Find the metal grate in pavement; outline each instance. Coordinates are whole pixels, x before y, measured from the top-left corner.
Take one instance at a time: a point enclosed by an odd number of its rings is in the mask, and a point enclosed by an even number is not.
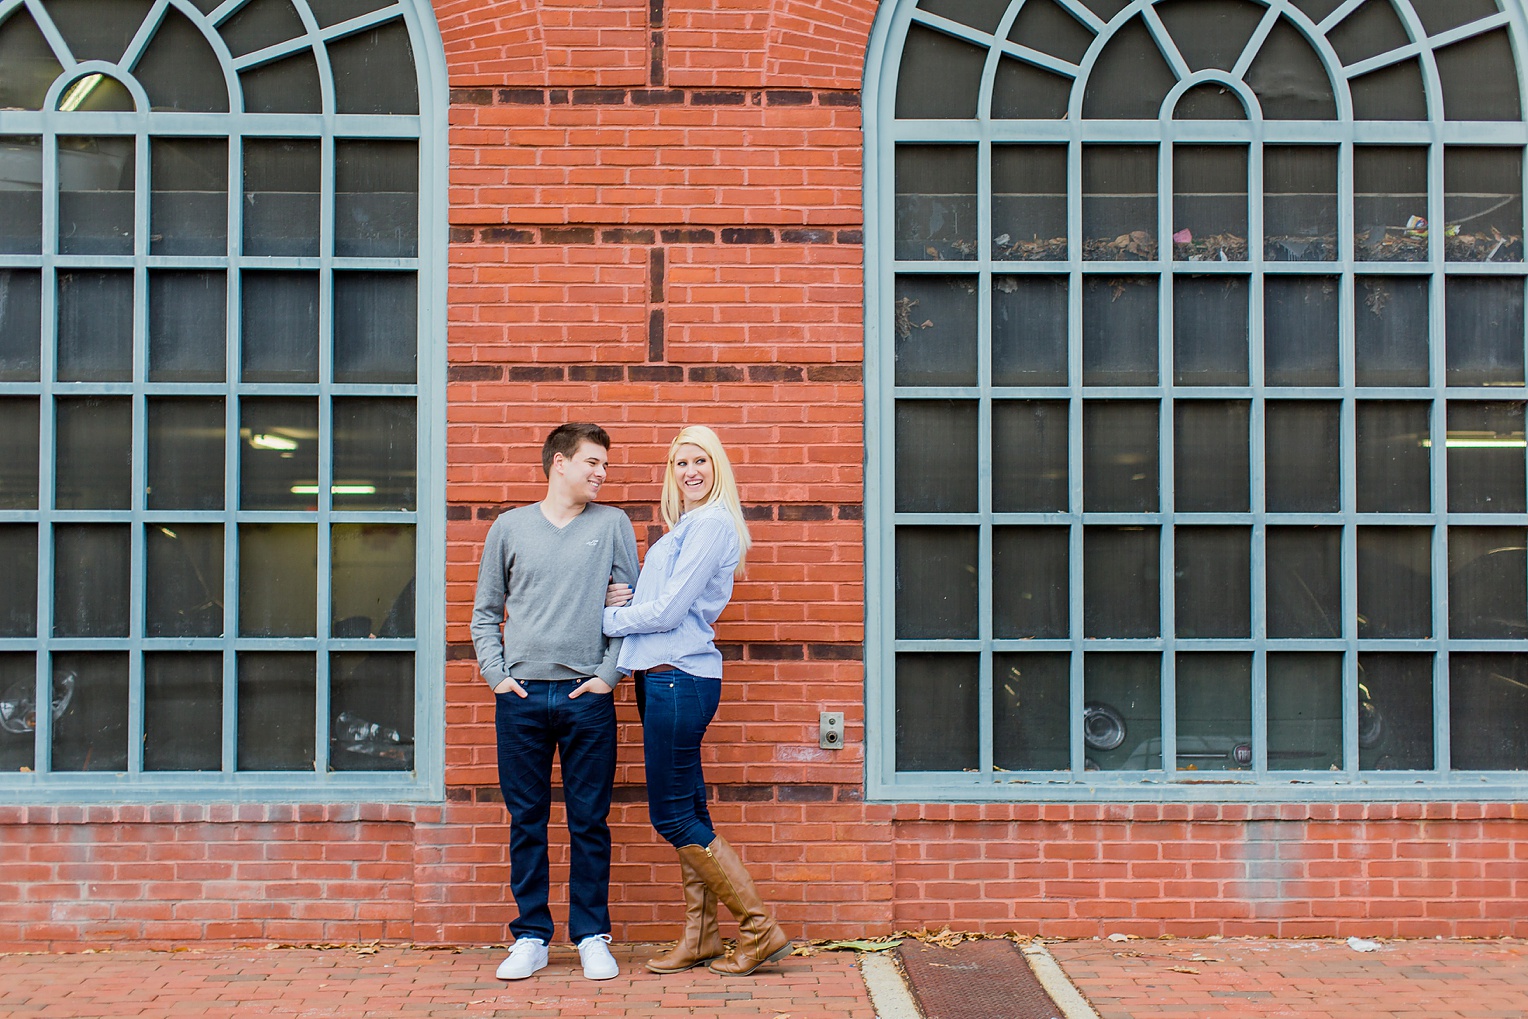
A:
[[[981,940],[946,948],[918,943],[906,943],[898,950],[911,988],[926,1019],[1061,1019],[1063,1012],[1043,989],[1017,946],[1005,940]]]

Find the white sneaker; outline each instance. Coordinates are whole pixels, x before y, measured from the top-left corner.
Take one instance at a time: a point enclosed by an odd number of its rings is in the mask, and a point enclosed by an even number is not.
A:
[[[516,980],[528,978],[548,964],[548,948],[545,942],[534,938],[520,938],[515,941],[507,957],[499,966],[496,972],[496,978],[503,980]]]
[[[585,978],[592,980],[604,980],[613,978],[619,975],[619,968],[607,946],[611,939],[610,934],[599,934],[586,937],[577,946],[581,959]]]

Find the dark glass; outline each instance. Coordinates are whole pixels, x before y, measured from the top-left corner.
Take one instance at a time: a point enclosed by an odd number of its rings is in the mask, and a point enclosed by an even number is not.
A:
[[[41,283],[39,270],[31,269],[0,269],[0,382],[37,381],[40,377],[41,355]],[[0,159],[4,158],[4,149],[0,146]]]
[[[1179,98],[1172,112],[1173,120],[1242,120],[1248,115],[1238,95],[1221,85],[1214,83],[1206,83],[1188,88]]]
[[[1250,636],[1251,575],[1250,532],[1249,528],[1180,526],[1175,531],[1175,577],[1176,635],[1183,638],[1232,638]]]
[[[335,152],[335,254],[339,256],[385,257],[414,257],[418,252],[419,182],[418,144],[413,141],[381,141],[337,140]]]
[[[37,111],[41,109],[49,87],[63,70],[45,37],[25,6],[16,6],[8,17],[0,21],[0,66],[5,67],[5,74],[0,77],[0,109]],[[1,766],[0,770],[14,770]]]
[[[1357,528],[1357,583],[1358,635],[1359,639],[1424,638],[1432,635],[1431,530],[1423,527],[1362,527]]]
[[[917,5],[920,9],[977,29],[988,34],[994,33],[1009,4],[1008,0],[921,0]]]
[[[315,759],[316,694],[316,662],[312,653],[240,652],[237,661],[237,770],[242,771],[313,771]]]
[[[1340,654],[1308,653],[1274,653],[1267,656],[1267,765],[1270,771],[1328,771],[1341,769],[1343,763],[1342,658]]]
[[[336,111],[340,114],[416,115],[420,112],[413,56],[407,28],[401,20],[394,20],[370,29],[329,42],[328,55],[334,82]]]
[[[39,505],[40,423],[38,398],[0,396],[0,509],[15,510],[37,509]]]
[[[321,27],[326,28],[381,9],[391,5],[392,0],[308,0],[308,5]]]
[[[1084,694],[1086,707],[1098,716],[1092,725],[1085,719],[1083,732],[1098,731],[1105,744],[1117,744],[1108,749],[1090,745],[1086,749],[1088,770],[1160,770],[1162,766],[1161,728],[1161,655],[1153,653],[1087,653],[1084,659]]]
[[[979,655],[960,653],[900,653],[896,655],[896,770],[903,772],[930,771],[970,771],[979,766]]]
[[[143,767],[145,771],[217,771],[221,768],[222,744],[223,659],[218,652],[147,652],[144,657],[144,726]]]
[[[1498,13],[1499,9],[1496,0],[1410,0],[1411,6],[1418,16],[1428,35],[1437,35],[1448,30]]]
[[[218,637],[224,633],[224,530],[222,524],[151,523],[145,526],[146,579],[145,584],[146,634],[151,637]]]
[[[239,635],[259,637],[300,637],[315,635],[317,566],[316,526],[308,524],[241,524],[239,528]]]
[[[61,382],[131,381],[133,376],[132,350],[133,276],[131,270],[59,270],[57,277],[57,377]]]
[[[239,77],[246,112],[261,113],[322,113],[322,95],[317,63],[312,50],[304,48],[293,55],[241,71]]]
[[[1355,259],[1388,262],[1426,260],[1429,254],[1425,219],[1428,206],[1427,149],[1422,147],[1386,147],[1361,145],[1354,148],[1354,227],[1356,235]]]
[[[1356,415],[1357,511],[1362,512],[1427,512],[1431,509],[1429,463],[1431,441],[1429,427],[1430,405],[1423,402],[1381,401],[1358,401]]]
[[[1445,257],[1451,261],[1498,262],[1523,262],[1523,149],[1515,148],[1449,146],[1445,150],[1444,167],[1445,213],[1450,235],[1445,236]],[[1506,65],[1483,64],[1478,66],[1512,66],[1510,54]],[[1493,77],[1479,74],[1477,68],[1473,74],[1477,79]],[[1517,87],[1515,83],[1510,86],[1515,98]]]
[[[1242,386],[1248,385],[1249,286],[1247,277],[1220,276],[1192,277],[1174,276],[1174,382],[1179,385]]]
[[[1356,377],[1358,386],[1427,386],[1429,381],[1429,280],[1421,277],[1385,276],[1356,277],[1355,310]]]
[[[993,762],[995,771],[1062,771],[1070,768],[1069,728],[1070,702],[1069,656],[1065,654],[999,654],[993,656]]]
[[[1421,67],[1417,59],[1405,60],[1351,80],[1350,85],[1355,121],[1424,121],[1429,117]]]
[[[1521,277],[1471,277],[1449,276],[1445,282],[1446,382],[1450,386],[1524,385],[1524,283]]]
[[[1079,20],[1063,9],[1053,0],[1026,0],[1012,23],[1008,40],[1073,63],[1080,63],[1095,36]]]
[[[1331,146],[1268,146],[1263,151],[1264,258],[1275,261],[1331,260],[1337,258],[1337,180],[1338,148]]]
[[[1074,80],[1020,60],[1003,57],[994,74],[991,117],[996,120],[1011,119],[1032,120],[1045,119],[1058,120],[1066,117]],[[1039,5],[1031,2],[1026,8]]]
[[[1122,638],[1147,638],[1160,634],[1159,583],[1160,576],[1159,529],[1155,527],[1086,527],[1084,537],[1084,632],[1087,637]]]
[[[974,386],[977,382],[977,276],[919,276],[899,275],[895,285],[895,311],[894,384],[898,386]]]
[[[977,467],[977,433],[978,407],[975,401],[921,401],[903,400],[896,403],[895,505],[897,512],[976,512],[978,508]]]
[[[220,382],[225,378],[226,358],[226,277],[222,271],[151,270],[149,274],[149,381],[182,382]]]
[[[147,508],[155,509],[220,510],[224,504],[224,482],[226,419],[224,401],[222,397],[149,397],[147,404]]]
[[[7,731],[4,739],[0,741],[0,771],[13,773],[36,768],[36,657],[32,652],[18,653],[0,653],[0,716],[20,731]],[[0,34],[0,56],[4,54],[4,35]],[[0,33],[4,31],[4,25],[0,25]]]
[[[1448,596],[1449,636],[1461,639],[1506,639],[1521,640],[1528,636],[1528,559],[1525,555],[1528,534],[1522,527],[1450,527],[1448,531]]]
[[[1431,770],[1434,766],[1433,662],[1430,654],[1393,654],[1372,653],[1359,655],[1360,769],[1365,770]]]
[[[65,652],[55,654],[52,659],[55,691],[72,686],[73,695],[64,714],[53,722],[51,767],[54,772],[122,772],[127,770],[129,689],[128,655],[121,652]]]
[[[243,192],[244,196],[243,253],[247,255],[315,256],[319,254],[320,143],[316,140],[251,138],[244,141]]]
[[[1203,146],[1180,144],[1173,148],[1174,201],[1173,210],[1173,250],[1175,259],[1194,261],[1244,261],[1248,256],[1248,151],[1244,146],[1224,145]]]
[[[1128,120],[1157,120],[1167,94],[1176,83],[1176,79],[1142,17],[1136,16],[1113,35],[1099,57],[1087,82],[1083,105],[1083,117],[1091,119]]]
[[[977,256],[977,148],[973,146],[900,145],[896,150],[895,258],[899,260],[968,260]]]
[[[130,527],[125,524],[55,524],[54,529],[54,637],[120,637],[128,635],[130,615]]]
[[[415,532],[410,525],[338,524],[331,527],[331,635],[341,639],[379,637],[413,638],[414,634]]]
[[[245,398],[241,405],[240,448],[240,501],[242,509],[287,510],[305,510],[315,508],[318,502],[318,403],[313,398]]]
[[[58,250],[65,254],[132,254],[134,245],[134,201],[135,151],[132,137],[62,137],[58,139]]]
[[[333,278],[334,321],[333,325],[334,381],[344,384],[415,384],[417,377],[418,322],[416,274],[404,272],[335,272]],[[303,318],[304,329],[310,327],[307,318]]]
[[[1005,260],[1065,260],[1067,256],[1067,152],[1065,146],[1043,145],[1000,145],[993,148],[992,179],[993,258]]]
[[[978,634],[978,529],[974,527],[903,527],[896,528],[896,637],[909,639],[977,638]]]
[[[314,382],[318,381],[319,277],[317,272],[272,272],[247,270],[242,273],[241,319],[242,379],[247,382]]]
[[[993,614],[994,636],[998,639],[1066,639],[1069,635],[1068,529],[1064,527],[1000,527],[993,528]]]
[[[1180,400],[1174,404],[1174,505],[1178,512],[1247,512],[1250,508],[1249,407],[1246,401]]]
[[[1493,512],[1520,513],[1528,511],[1526,499],[1524,404],[1469,401],[1450,401],[1447,406],[1447,460],[1448,508],[1450,512]]]
[[[99,72],[81,74],[68,84],[59,95],[58,110],[62,112],[132,112],[136,109],[135,99],[123,83],[116,78]],[[132,151],[131,139],[121,139],[127,143],[119,147]]]
[[[1522,107],[1519,87],[1510,74],[1482,73],[1486,69],[1515,67],[1515,62],[1510,33],[1504,27],[1434,50],[1441,87],[1445,119],[1452,121],[1521,121]]]
[[[1242,771],[1251,769],[1251,655],[1242,653],[1179,653],[1175,659],[1177,746],[1177,771]]]
[[[1449,688],[1452,768],[1459,770],[1487,770],[1520,771],[1528,769],[1528,655],[1503,653],[1481,654],[1456,653],[1449,656]]]
[[[183,14],[171,7],[166,12],[145,52],[132,71],[147,93],[151,109],[214,112],[228,112],[229,99],[219,58],[199,29]]]
[[[1235,65],[1265,13],[1264,8],[1244,0],[1171,0],[1157,5],[1157,11],[1185,61],[1192,71],[1211,69],[1230,71]]]
[[[1157,218],[1157,199],[1158,155],[1156,146],[1086,145],[1082,149],[1083,257],[1089,260],[1154,260],[1158,257]]]
[[[41,140],[36,138],[10,137],[0,141],[0,165],[4,166],[6,187],[0,190],[0,253],[37,253],[41,251],[42,196],[41,185],[43,172]],[[22,10],[0,25],[0,34],[27,14]],[[10,74],[0,75],[0,96]]]
[[[1117,277],[1087,276],[1085,280],[1083,298],[1083,384],[1091,386],[1155,386],[1158,381],[1159,292],[1155,277]]]
[[[6,583],[0,586],[0,637],[37,637],[37,572],[38,566],[37,525],[29,523],[0,523],[0,562],[6,563]]]
[[[1265,385],[1308,387],[1339,385],[1338,331],[1339,323],[1339,287],[1337,277],[1265,276],[1264,339]]]
[[[415,674],[414,655],[406,652],[336,653],[330,655],[330,768],[337,771],[409,771],[414,767],[414,684]]]
[[[156,254],[193,255],[222,255],[227,252],[228,174],[228,148],[226,139],[153,138],[150,145],[152,191],[150,205],[150,250]]]
[[[304,35],[305,31],[300,18],[289,0],[252,0],[220,25],[219,30],[233,55],[239,57]]]
[[[132,501],[132,406],[130,397],[71,397],[56,399],[56,428],[55,507],[61,509],[130,509]]]
[[[374,509],[413,510],[417,503],[417,429],[415,403],[411,398],[336,398],[333,403],[333,504],[336,509]]]
[[[976,104],[987,50],[914,23],[909,28],[901,55],[895,104],[896,119],[970,119],[976,116]]]
[[[1085,512],[1156,512],[1159,504],[1159,429],[1158,404],[1154,401],[1112,401],[1090,400],[1083,404],[1083,476],[1084,508]]]
[[[116,62],[121,58],[152,6],[151,0],[116,0],[108,4],[83,0],[49,0],[46,9],[76,61],[97,60]]]
[[[1326,526],[1268,527],[1266,538],[1266,560],[1267,634],[1272,639],[1292,638],[1336,639],[1342,636],[1341,585],[1341,528]]]
[[[1327,38],[1344,65],[1350,65],[1404,46],[1410,42],[1410,38],[1394,7],[1388,2],[1362,4],[1327,33]]]
[[[992,310],[992,382],[998,386],[1066,385],[1068,380],[1068,289],[1065,277],[1039,276],[994,276],[993,281]]]
[[[994,512],[1065,512],[1068,507],[1068,408],[1063,401],[994,401],[992,405],[993,430],[992,449],[992,502]]]

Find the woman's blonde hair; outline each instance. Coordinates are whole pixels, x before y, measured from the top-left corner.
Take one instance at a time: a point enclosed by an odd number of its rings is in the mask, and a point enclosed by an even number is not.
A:
[[[700,448],[710,460],[713,470],[713,486],[704,506],[720,502],[731,516],[740,543],[738,564],[734,576],[742,576],[751,540],[741,508],[736,480],[728,458],[716,433],[705,425],[691,425],[684,428],[670,443],[661,493],[660,511],[665,524],[671,529],[676,526],[684,512],[684,501],[674,466],[677,450],[686,444]]]

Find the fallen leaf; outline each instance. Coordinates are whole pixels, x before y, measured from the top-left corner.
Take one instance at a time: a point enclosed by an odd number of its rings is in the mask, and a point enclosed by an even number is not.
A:
[[[1200,970],[1196,968],[1187,966],[1176,966],[1168,968],[1170,971],[1179,973],[1199,975]]]
[[[845,949],[857,951],[872,952],[877,952],[896,948],[902,943],[902,939],[878,940],[855,939],[830,942],[820,947],[826,950]]]

